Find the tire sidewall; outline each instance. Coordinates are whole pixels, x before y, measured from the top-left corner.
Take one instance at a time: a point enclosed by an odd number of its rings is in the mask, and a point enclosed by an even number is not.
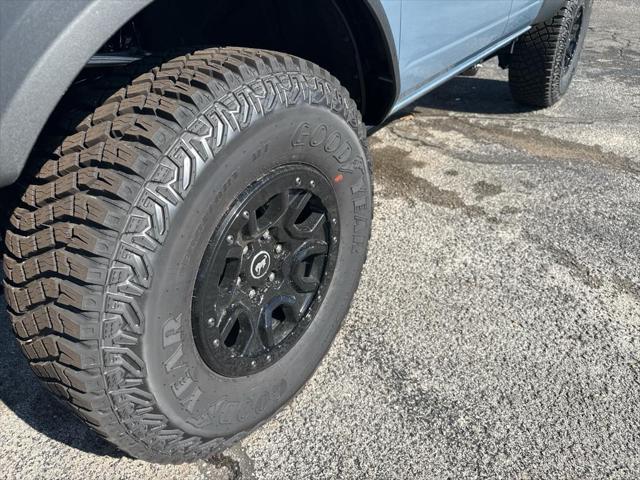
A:
[[[154,396],[160,411],[178,428],[187,433],[207,438],[236,438],[271,416],[303,386],[323,358],[338,330],[357,286],[364,261],[371,224],[371,187],[366,153],[356,134],[344,119],[324,107],[300,105],[278,111],[257,121],[241,133],[213,158],[208,159],[182,203],[171,214],[169,232],[161,249],[156,252],[152,284],[146,293],[142,308],[149,322],[142,339],[143,358],[147,368],[147,386]],[[338,203],[340,234],[337,265],[331,282],[316,316],[298,343],[282,358],[269,368],[248,377],[228,378],[212,372],[198,354],[191,327],[191,300],[197,273],[205,248],[226,211],[246,186],[284,164],[305,164],[316,168],[332,182]],[[345,157],[346,143],[352,153]]]

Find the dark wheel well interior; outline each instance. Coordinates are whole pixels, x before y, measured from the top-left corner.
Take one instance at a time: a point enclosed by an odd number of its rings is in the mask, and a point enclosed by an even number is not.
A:
[[[102,54],[123,51],[144,51],[155,52],[190,46],[237,46],[270,49],[292,54],[314,62],[331,72],[347,88],[359,107],[367,124],[374,125],[383,120],[395,100],[396,90],[393,61],[383,33],[370,8],[364,0],[188,0],[177,2],[173,0],[156,0],[137,15],[108,41],[101,50]]]

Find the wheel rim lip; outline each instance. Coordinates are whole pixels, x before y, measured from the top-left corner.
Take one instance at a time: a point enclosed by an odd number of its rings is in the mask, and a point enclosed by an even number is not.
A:
[[[320,283],[309,302],[304,314],[291,331],[271,349],[259,355],[247,356],[229,354],[228,349],[220,348],[221,340],[215,348],[211,342],[211,336],[203,335],[207,327],[208,317],[202,310],[203,303],[196,305],[198,281],[195,286],[191,320],[194,339],[200,357],[212,372],[227,377],[239,377],[253,375],[275,364],[297,344],[315,319],[317,313],[324,301],[324,294],[330,286],[337,261],[340,235],[340,226],[336,196],[331,183],[319,170],[309,164],[298,163],[281,166],[249,185],[231,204],[214,233],[206,250],[214,252],[209,262],[213,259],[221,244],[225,241],[226,233],[249,203],[256,198],[256,192],[266,199],[270,194],[265,195],[265,188],[283,176],[292,179],[298,176],[316,181],[314,192],[326,195],[321,200],[326,213],[326,231],[325,235],[328,247]],[[206,251],[200,263],[197,279],[201,280],[207,257]],[[261,314],[268,305],[263,302],[260,306]],[[308,190],[302,185],[293,190]],[[262,251],[256,251],[252,262]],[[267,279],[266,272],[259,280]]]
[[[564,77],[571,71],[576,59],[578,47],[582,33],[584,20],[584,8],[582,5],[576,12],[573,17],[570,31],[563,54],[562,63],[562,77]]]

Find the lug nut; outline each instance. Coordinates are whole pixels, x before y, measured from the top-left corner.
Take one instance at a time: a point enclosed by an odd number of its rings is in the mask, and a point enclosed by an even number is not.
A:
[[[237,277],[236,281],[236,285],[238,285],[238,287],[241,283],[242,282],[241,277]]]
[[[268,279],[271,283],[272,282],[275,280],[276,276],[274,272],[271,272],[268,277]]]
[[[272,358],[271,355],[267,355],[266,357],[266,361],[269,362],[273,359]]]
[[[254,298],[256,296],[256,292],[255,289],[251,289],[249,292],[249,296],[250,298]]]
[[[312,180],[310,182],[310,187],[313,188],[315,187],[315,182],[316,181]]]
[[[211,318],[209,318],[207,322],[209,326],[213,326],[215,324],[215,320],[212,316]]]
[[[234,243],[234,236],[232,235],[228,235],[226,238],[226,242],[230,245]]]
[[[275,252],[278,254],[282,253],[283,249],[282,245],[278,244],[275,248]]]
[[[271,235],[269,231],[265,231],[263,234],[263,239],[268,240],[272,239],[271,238]]]
[[[245,255],[248,253],[249,249],[248,245],[247,247],[246,245],[243,249],[242,254]]]
[[[298,176],[295,180],[296,185],[300,185],[301,184],[301,180]]]
[[[250,215],[249,211],[244,211],[242,215],[244,215],[242,216],[247,219],[251,216]]]
[[[254,368],[255,368],[257,364],[255,360],[252,360],[251,363],[251,367]]]
[[[213,342],[213,346],[216,347],[217,347],[221,344],[220,343],[219,339],[215,339]]]

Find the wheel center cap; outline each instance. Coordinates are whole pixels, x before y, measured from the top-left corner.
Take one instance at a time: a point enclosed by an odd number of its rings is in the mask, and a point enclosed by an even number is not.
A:
[[[250,269],[251,276],[255,279],[259,279],[265,276],[265,275],[269,269],[271,261],[271,257],[268,252],[263,250],[257,253],[253,258],[251,262]]]

